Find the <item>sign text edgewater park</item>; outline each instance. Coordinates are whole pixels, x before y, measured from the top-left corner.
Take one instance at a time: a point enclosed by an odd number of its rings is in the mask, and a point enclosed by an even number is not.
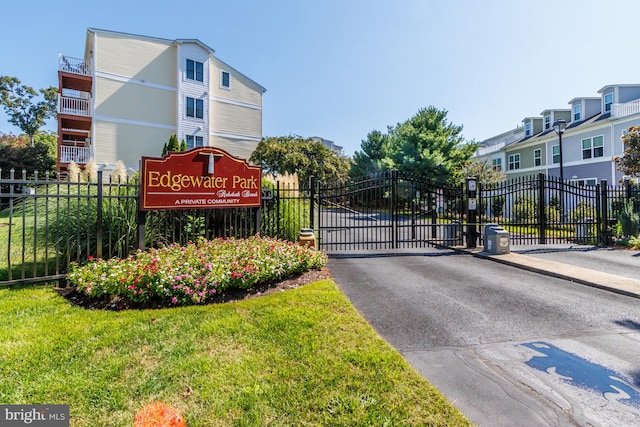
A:
[[[259,207],[261,203],[261,167],[251,166],[244,160],[233,157],[223,150],[211,147],[201,147],[182,152],[171,152],[162,158],[143,157],[141,163],[141,187],[140,210],[202,208]]]

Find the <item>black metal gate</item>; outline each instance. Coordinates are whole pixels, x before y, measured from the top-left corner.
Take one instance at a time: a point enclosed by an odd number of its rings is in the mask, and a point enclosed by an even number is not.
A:
[[[511,243],[518,245],[570,243],[607,245],[607,228],[611,221],[615,222],[617,213],[609,205],[610,199],[607,195],[608,184],[604,181],[594,186],[583,186],[561,181],[557,178],[540,174],[537,176],[525,177],[494,185],[481,185],[478,211],[480,224],[495,223],[505,227],[510,235]]]
[[[432,181],[420,176],[396,171],[388,171],[357,182],[350,182],[336,186],[318,185],[316,190],[317,198],[317,234],[320,248],[326,251],[347,250],[412,248],[446,244],[450,246],[461,245],[463,236],[462,222],[464,213],[463,190],[461,186],[450,186]]]

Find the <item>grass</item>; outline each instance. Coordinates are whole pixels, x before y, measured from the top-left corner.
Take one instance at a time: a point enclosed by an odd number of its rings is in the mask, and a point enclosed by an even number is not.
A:
[[[461,426],[470,425],[467,419],[421,376],[363,320],[331,280],[324,280],[297,289],[234,303],[155,310],[114,312],[85,310],[71,305],[50,288],[0,289],[0,317],[4,325],[0,332],[0,404],[70,404],[71,426],[130,426],[137,411],[152,400],[170,403],[186,417],[188,426],[363,426],[406,425]]]

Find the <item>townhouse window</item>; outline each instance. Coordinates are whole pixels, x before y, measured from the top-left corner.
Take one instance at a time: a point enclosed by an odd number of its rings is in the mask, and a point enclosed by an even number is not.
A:
[[[582,159],[588,159],[600,157],[603,157],[603,135],[594,137],[582,139]]]
[[[202,62],[195,61],[190,59],[186,59],[186,78],[192,80],[203,82],[204,73],[203,64]]]
[[[187,149],[191,149],[197,147],[202,147],[203,145],[203,137],[201,136],[187,135],[186,138],[186,145]]]
[[[204,106],[203,105],[203,100],[189,97],[186,97],[186,117],[192,117],[202,119],[203,117]]]
[[[531,124],[530,122],[526,122],[524,127],[525,131],[525,136],[530,136],[531,134]]]
[[[544,126],[545,130],[547,130],[551,129],[551,116],[549,115],[545,115],[544,118]]]
[[[221,70],[220,75],[220,87],[226,89],[230,89],[230,73],[226,71]]]
[[[537,149],[535,150],[534,151],[534,166],[541,166],[542,162],[542,153],[541,149]]]
[[[582,187],[587,186],[595,186],[597,183],[597,178],[591,178],[587,179],[574,179],[570,180],[570,183],[574,185]]]
[[[501,171],[502,169],[502,163],[501,158],[494,158],[492,159],[493,169],[496,170]]]
[[[555,165],[556,164],[560,163],[560,147],[559,145],[556,145],[552,146],[552,161]]]
[[[513,154],[508,156],[508,169],[511,170],[515,170],[520,169],[520,155],[519,153],[517,154]]]
[[[576,122],[581,120],[581,105],[579,104],[573,106],[573,121]]]
[[[604,96],[604,111],[606,112],[610,112],[612,107],[613,101],[613,93],[609,93]]]

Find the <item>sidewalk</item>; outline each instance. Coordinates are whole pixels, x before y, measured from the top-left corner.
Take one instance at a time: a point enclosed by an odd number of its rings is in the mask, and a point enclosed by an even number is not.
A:
[[[624,274],[615,274],[615,267],[611,267],[604,271],[607,267],[591,257],[597,252],[598,248],[593,247],[573,245],[548,245],[532,247],[519,246],[511,248],[511,253],[498,255],[490,255],[481,248],[470,249],[457,247],[453,249],[467,253],[477,257],[512,266],[545,275],[571,281],[640,299],[640,253],[618,249],[601,249],[607,251],[607,257],[619,257],[626,262],[622,264],[625,269]],[[577,265],[574,256],[571,264],[563,261],[563,255],[578,251],[582,259],[579,263],[593,268]],[[545,252],[548,256],[552,256],[554,260],[542,258],[530,255],[537,252]],[[615,264],[619,268],[621,264]]]

